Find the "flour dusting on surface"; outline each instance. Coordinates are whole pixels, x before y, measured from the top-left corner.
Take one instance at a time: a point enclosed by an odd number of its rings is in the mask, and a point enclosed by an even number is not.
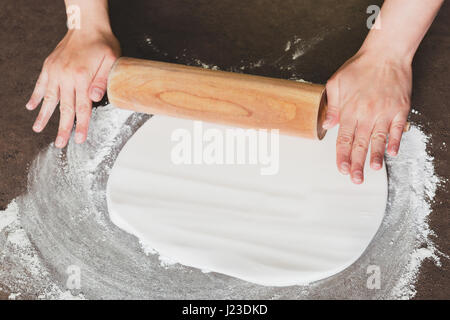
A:
[[[18,204],[14,201],[8,205],[5,211],[0,212],[0,283],[9,288],[9,294],[8,299],[13,300],[34,298],[35,299],[64,299],[68,300],[77,299],[84,299],[83,294],[73,295],[68,291],[62,290],[52,278],[44,262],[39,255],[39,251],[30,240],[20,222]],[[27,291],[33,285],[36,290],[32,292]]]
[[[415,296],[415,284],[421,263],[428,258],[437,264],[444,255],[439,252],[430,238],[433,234],[428,225],[428,217],[439,180],[434,172],[433,159],[427,152],[428,137],[416,126],[404,135],[399,157],[386,157],[389,177],[389,197],[384,220],[372,243],[358,261],[339,274],[307,286],[275,287],[260,286],[230,277],[173,263],[150,248],[144,248],[137,238],[116,227],[109,218],[105,192],[110,169],[124,144],[149,117],[107,106],[94,110],[88,140],[84,145],[70,143],[66,149],[60,150],[51,145],[39,153],[29,169],[28,192],[11,202],[5,211],[0,211],[0,292],[12,299],[337,299],[409,299]],[[323,40],[325,33],[306,41],[296,36],[288,40],[275,61],[257,60],[230,67],[227,71],[240,72],[270,65],[289,72],[292,81],[301,78],[295,72],[299,58]],[[173,57],[177,62],[212,69],[220,69],[213,63],[206,63],[184,51],[179,57]],[[380,267],[381,289],[373,290],[367,288],[368,266]],[[81,272],[80,288],[72,289],[67,286],[69,266],[77,266]],[[150,34],[142,40],[154,54],[169,55],[155,45]]]
[[[143,249],[138,239],[117,228],[109,219],[105,196],[106,182],[111,168],[122,146],[149,117],[107,106],[96,110],[92,119],[89,140],[83,145],[69,144],[68,148],[62,151],[50,146],[39,154],[30,168],[28,192],[11,203],[6,210],[0,213],[0,281],[5,287],[0,289],[15,299],[35,298],[86,299],[110,298],[129,299],[163,298],[256,299],[287,299],[362,298],[370,299],[411,298],[415,293],[414,284],[421,262],[427,258],[439,263],[440,254],[430,239],[431,232],[427,222],[430,208],[439,180],[434,173],[433,160],[426,151],[428,137],[418,128],[413,126],[404,136],[399,156],[395,158],[387,157],[389,177],[389,198],[384,221],[370,246],[357,262],[339,274],[307,286],[275,287],[258,286],[238,279],[179,265],[163,265],[155,252]],[[381,290],[369,290],[366,286],[368,265],[378,265],[381,271]],[[69,290],[66,285],[67,269],[72,264],[81,269],[81,290]]]
[[[431,212],[431,203],[433,200],[437,189],[440,184],[440,179],[435,175],[433,161],[435,160],[428,154],[426,150],[429,139],[418,127],[413,126],[409,132],[405,134],[399,154],[396,158],[388,157],[387,162],[391,172],[390,179],[395,186],[397,190],[396,192],[403,205],[402,211],[408,214],[405,219],[410,219],[409,223],[411,228],[403,232],[416,232],[416,237],[413,246],[410,247],[409,256],[409,260],[400,278],[393,289],[392,297],[402,299],[409,299],[414,297],[416,293],[415,287],[415,283],[421,264],[426,259],[432,259],[436,265],[440,267],[440,257],[445,256],[439,251],[431,240],[430,236],[434,235],[428,224],[428,219]],[[397,200],[390,198],[391,204]],[[413,108],[413,113],[418,113]],[[400,192],[404,192],[403,196]]]

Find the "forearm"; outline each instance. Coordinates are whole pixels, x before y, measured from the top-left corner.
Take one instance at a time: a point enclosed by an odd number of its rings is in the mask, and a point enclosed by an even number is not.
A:
[[[92,30],[110,32],[111,30],[108,11],[108,0],[65,0],[66,9],[68,10],[68,14],[74,14],[69,8],[76,8],[80,15],[80,30],[83,31],[94,31]]]
[[[419,45],[433,21],[444,0],[386,0],[383,5],[380,14],[381,22],[378,29],[374,28],[370,31],[360,50],[363,52],[373,52],[377,55],[398,58],[410,63]]]

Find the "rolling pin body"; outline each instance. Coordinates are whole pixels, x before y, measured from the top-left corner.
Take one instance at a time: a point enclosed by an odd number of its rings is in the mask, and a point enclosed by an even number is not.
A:
[[[108,81],[108,96],[111,103],[117,107],[150,114],[159,114],[249,128],[260,129],[279,129],[280,133],[314,139],[322,139],[326,132],[322,127],[326,111],[326,100],[324,92],[324,86],[313,84],[212,70],[131,58],[120,58],[111,70]]]

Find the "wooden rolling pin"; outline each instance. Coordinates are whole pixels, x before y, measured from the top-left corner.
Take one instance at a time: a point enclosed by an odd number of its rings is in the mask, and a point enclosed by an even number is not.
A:
[[[322,139],[327,132],[322,127],[326,112],[326,100],[325,87],[321,85],[226,72],[209,70],[200,68],[123,57],[118,59],[110,73],[108,81],[108,96],[111,103],[117,107],[144,113],[165,115],[256,129],[279,129],[280,133],[314,139]]]

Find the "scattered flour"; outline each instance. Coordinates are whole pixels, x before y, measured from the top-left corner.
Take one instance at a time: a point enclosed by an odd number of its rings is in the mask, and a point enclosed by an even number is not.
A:
[[[433,234],[428,225],[428,217],[439,180],[434,172],[433,159],[425,150],[430,139],[416,126],[404,136],[399,157],[386,159],[389,175],[389,198],[384,220],[373,242],[359,260],[340,274],[307,286],[294,286],[287,288],[273,288],[257,286],[229,277],[172,264],[149,249],[145,250],[139,240],[114,226],[109,219],[105,193],[109,172],[122,146],[149,117],[120,110],[107,106],[96,110],[93,114],[88,142],[82,146],[70,143],[66,150],[60,151],[51,145],[40,153],[32,163],[29,173],[28,192],[10,203],[6,210],[0,212],[0,290],[6,291],[10,299],[149,299],[316,299],[320,298],[373,299],[409,299],[415,296],[415,283],[422,261],[431,258],[438,266],[442,257],[449,258],[438,251],[430,238]],[[295,75],[295,61],[322,40],[320,34],[307,43],[296,37],[288,41],[285,47],[280,49],[280,58],[275,61],[257,60],[252,68],[269,64],[291,72],[294,80],[299,78]],[[369,290],[366,286],[368,264],[380,266],[382,282],[380,290]],[[82,276],[81,290],[67,290],[67,267],[71,265],[79,266]],[[184,53],[176,59],[184,63],[210,68],[219,68],[213,64],[207,64]],[[150,36],[146,36],[143,41],[156,53],[168,55],[155,45]],[[231,71],[238,71],[252,66],[248,64],[234,67]],[[420,115],[414,108],[412,114]]]
[[[5,211],[0,212],[0,283],[5,286],[11,291],[8,298],[13,300],[30,297],[27,290],[30,285],[38,285],[38,290],[34,293],[34,298],[41,299],[84,299],[82,295],[75,296],[68,292],[62,291],[51,277],[46,266],[40,257],[37,248],[35,248],[21,225],[17,203],[14,201],[10,203]]]
[[[389,198],[384,221],[372,244],[358,261],[340,274],[307,286],[296,286],[285,288],[260,287],[232,278],[165,262],[163,267],[157,253],[147,250],[147,255],[137,239],[116,228],[109,220],[105,196],[106,183],[109,172],[122,146],[148,117],[108,107],[99,108],[93,115],[90,138],[85,145],[70,144],[66,151],[61,151],[51,146],[40,153],[30,168],[28,193],[19,197],[0,213],[0,282],[11,298],[65,299],[128,298],[177,298],[307,299],[324,298],[409,299],[415,295],[414,285],[422,260],[431,259],[437,264],[443,256],[436,248],[430,238],[432,233],[428,225],[428,217],[439,180],[434,172],[433,159],[426,151],[428,137],[415,126],[403,137],[400,155],[396,158],[386,157],[389,175]],[[381,270],[382,285],[380,290],[367,290],[366,285],[366,265],[379,265]],[[82,272],[81,292],[66,289],[67,267],[73,264],[79,266]]]
[[[409,299],[414,297],[416,293],[415,286],[415,282],[422,262],[427,259],[432,259],[437,266],[441,266],[440,257],[450,258],[437,249],[429,236],[435,235],[428,225],[428,217],[431,212],[431,204],[433,200],[437,189],[441,182],[434,172],[433,158],[428,154],[426,150],[429,139],[418,127],[412,127],[410,132],[406,136],[406,141],[402,141],[402,145],[398,158],[388,157],[387,162],[391,170],[391,180],[397,187],[405,192],[403,206],[403,210],[409,213],[408,219],[410,219],[411,228],[416,234],[414,247],[409,254],[409,260],[399,280],[393,289],[392,296],[401,299]],[[408,186],[402,181],[409,181]],[[409,167],[409,171],[404,169]],[[417,110],[413,113],[418,114]]]

